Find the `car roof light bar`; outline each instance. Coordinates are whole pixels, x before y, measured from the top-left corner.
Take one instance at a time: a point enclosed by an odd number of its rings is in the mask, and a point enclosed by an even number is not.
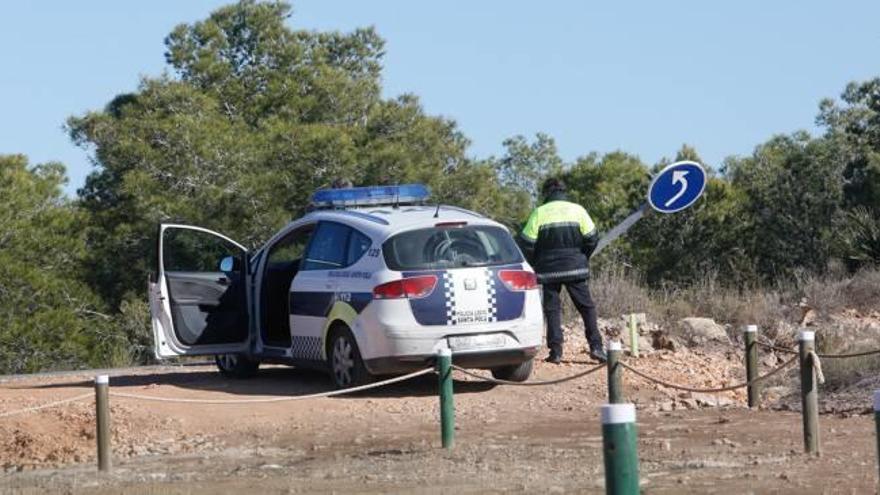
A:
[[[374,186],[319,190],[314,193],[312,199],[313,206],[319,208],[340,208],[365,206],[413,204],[425,202],[430,195],[429,189],[424,184],[408,184],[392,186]]]

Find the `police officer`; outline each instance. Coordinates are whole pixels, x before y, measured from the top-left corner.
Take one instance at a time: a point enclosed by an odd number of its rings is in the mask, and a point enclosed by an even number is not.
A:
[[[597,313],[587,282],[589,275],[588,260],[598,243],[597,229],[586,210],[580,205],[567,201],[565,184],[560,179],[550,178],[543,183],[542,192],[545,202],[533,211],[519,237],[525,254],[536,271],[538,280],[543,290],[543,309],[547,324],[547,341],[550,352],[545,361],[556,364],[560,363],[563,352],[563,335],[561,325],[561,291],[564,286],[584,322],[591,357],[601,362],[606,360],[601,334],[598,328]]]

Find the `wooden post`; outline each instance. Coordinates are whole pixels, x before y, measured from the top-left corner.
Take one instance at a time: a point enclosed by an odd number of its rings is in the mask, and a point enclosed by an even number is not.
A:
[[[109,397],[109,379],[108,375],[98,375],[95,380],[96,406],[96,431],[97,449],[98,469],[102,472],[109,472],[111,468],[111,451]]]
[[[801,331],[799,335],[799,355],[802,401],[802,412],[805,453],[818,454],[820,449],[818,422],[818,387],[811,354],[815,349],[815,334],[811,331]]]
[[[449,348],[438,349],[437,366],[437,370],[439,378],[440,411],[441,421],[441,437],[442,447],[451,450],[454,446],[455,419],[453,389],[453,383],[451,363],[452,361],[452,352]]]
[[[639,468],[637,446],[637,431],[635,406],[630,402],[620,404],[606,404],[601,407],[601,412],[606,495],[639,495]]]
[[[880,390],[875,390],[874,395],[874,406],[875,428],[875,440],[877,444],[878,466],[880,468]]]
[[[751,382],[759,376],[758,371],[758,359],[756,339],[758,329],[757,325],[748,325],[745,329],[744,333],[745,351],[746,375],[747,381]],[[749,408],[758,408],[760,405],[760,383],[754,383],[747,386],[748,402]]]
[[[612,404],[623,403],[622,392],[622,368],[619,364],[620,355],[622,352],[622,347],[620,341],[612,341],[608,342],[607,369],[608,402]]]
[[[639,358],[639,334],[635,316],[634,312],[629,315],[629,329],[630,345],[631,353],[634,358]]]

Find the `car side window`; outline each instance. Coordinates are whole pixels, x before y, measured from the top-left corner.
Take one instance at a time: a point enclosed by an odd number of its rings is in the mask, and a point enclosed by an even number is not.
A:
[[[324,270],[341,268],[347,265],[348,241],[352,229],[342,224],[330,222],[321,222],[318,227],[309,245],[307,253],[301,268],[303,270]]]
[[[302,257],[307,246],[309,240],[314,229],[314,224],[299,228],[292,232],[272,246],[268,259],[269,264],[289,263],[299,261]]]
[[[367,236],[353,229],[349,240],[347,262],[347,267],[357,262],[370,247],[372,243],[371,239]]]

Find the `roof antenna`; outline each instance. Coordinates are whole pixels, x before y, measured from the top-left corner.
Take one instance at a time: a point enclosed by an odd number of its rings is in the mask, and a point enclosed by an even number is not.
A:
[[[400,190],[399,183],[395,182],[395,198],[393,206],[394,209],[398,209],[399,207]]]
[[[438,218],[441,205],[439,201],[438,201],[435,213],[433,217],[434,218]]]

